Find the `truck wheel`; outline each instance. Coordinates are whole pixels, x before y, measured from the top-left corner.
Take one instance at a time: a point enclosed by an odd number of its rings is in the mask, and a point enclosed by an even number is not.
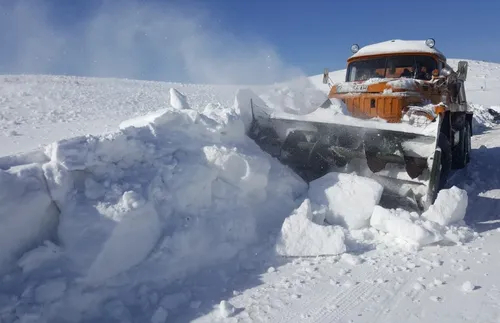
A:
[[[468,163],[470,159],[471,143],[471,138],[470,123],[466,122],[463,128],[459,132],[459,143],[455,148],[453,154],[453,169],[461,169],[465,167]]]

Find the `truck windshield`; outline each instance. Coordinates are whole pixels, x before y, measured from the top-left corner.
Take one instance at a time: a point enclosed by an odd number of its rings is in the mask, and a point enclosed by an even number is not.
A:
[[[396,78],[405,77],[426,80],[430,80],[432,76],[432,71],[437,68],[437,63],[435,59],[429,56],[421,55],[401,55],[399,56],[393,56],[382,58],[369,59],[356,61],[350,63],[347,70],[346,81],[350,82],[355,81],[363,81],[372,78]]]

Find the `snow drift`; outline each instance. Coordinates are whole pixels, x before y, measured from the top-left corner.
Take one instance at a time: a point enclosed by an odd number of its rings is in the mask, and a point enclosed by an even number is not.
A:
[[[171,106],[155,113],[123,122],[119,131],[99,136],[88,135],[59,141],[45,147],[45,162],[13,167],[0,173],[2,191],[0,195],[2,239],[0,258],[4,269],[18,256],[57,232],[57,239],[63,247],[64,255],[87,283],[101,283],[141,263],[146,267],[154,269],[146,279],[174,279],[203,267],[232,257],[267,232],[270,224],[280,223],[295,205],[294,199],[305,191],[305,183],[296,175],[263,152],[249,139],[245,137],[245,124],[239,115],[247,113],[249,91],[242,91],[237,95],[234,107],[221,109],[210,105],[204,108],[202,113],[190,108],[184,96],[175,90],[171,90]]]

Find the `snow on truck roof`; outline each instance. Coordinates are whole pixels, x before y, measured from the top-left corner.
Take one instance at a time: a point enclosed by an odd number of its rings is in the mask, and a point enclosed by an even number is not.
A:
[[[435,54],[441,56],[444,60],[445,58],[442,52],[441,52],[435,48],[428,47],[425,40],[404,40],[396,39],[369,45],[362,47],[354,54],[350,58],[366,56],[378,55],[394,53],[403,53],[407,52],[416,53],[426,53]]]

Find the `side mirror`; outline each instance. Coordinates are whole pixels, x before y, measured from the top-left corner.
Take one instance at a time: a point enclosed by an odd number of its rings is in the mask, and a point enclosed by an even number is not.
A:
[[[327,84],[329,79],[329,72],[328,68],[326,68],[324,69],[323,78],[323,84]]]
[[[468,68],[468,64],[467,61],[460,61],[459,60],[457,69],[458,79],[462,81],[465,81],[467,77]]]

